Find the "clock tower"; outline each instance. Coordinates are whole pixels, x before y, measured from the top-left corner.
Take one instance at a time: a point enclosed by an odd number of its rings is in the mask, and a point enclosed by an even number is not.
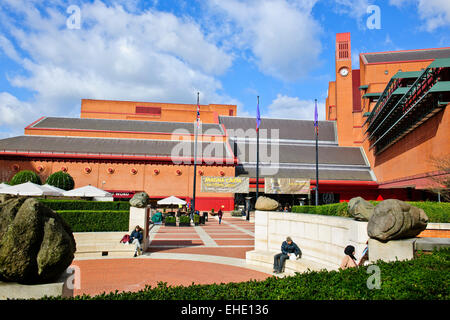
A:
[[[339,145],[346,146],[354,145],[353,126],[353,83],[352,79],[354,75],[352,68],[351,53],[351,46],[350,33],[338,33],[336,36],[336,54],[335,58],[336,68],[336,96],[335,103],[336,107],[335,114],[336,114],[337,130]]]

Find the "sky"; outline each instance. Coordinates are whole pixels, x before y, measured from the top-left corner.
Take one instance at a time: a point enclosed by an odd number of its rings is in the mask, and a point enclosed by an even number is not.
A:
[[[380,1],[358,0],[157,0],[51,0],[0,0],[0,138],[23,135],[24,127],[43,116],[80,117],[81,99],[127,100],[152,102],[195,103],[200,91],[200,104],[236,104],[240,116],[256,116],[256,102],[259,95],[261,118],[314,119],[314,100],[318,99],[319,119],[325,119],[325,102],[329,81],[335,81],[335,33],[351,32],[353,69],[359,68],[359,53],[445,47],[450,47],[450,0],[390,0]]]

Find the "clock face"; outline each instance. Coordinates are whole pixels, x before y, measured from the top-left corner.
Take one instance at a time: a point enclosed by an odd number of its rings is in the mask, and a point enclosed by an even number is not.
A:
[[[347,68],[343,67],[345,68],[341,68],[339,72],[342,76],[347,76],[349,72]]]

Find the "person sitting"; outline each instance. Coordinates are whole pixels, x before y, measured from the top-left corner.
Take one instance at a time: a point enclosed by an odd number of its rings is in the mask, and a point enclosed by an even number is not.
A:
[[[356,260],[355,255],[354,257],[355,251],[355,247],[350,245],[348,245],[344,250],[345,256],[342,261],[340,267],[340,269],[344,270],[351,267],[357,267]]]
[[[130,243],[135,245],[135,251],[134,256],[135,258],[138,254],[141,255],[142,253],[142,249],[141,245],[143,238],[142,228],[141,227],[137,225],[130,235]]]
[[[273,272],[276,273],[282,273],[282,272],[286,258],[287,260],[290,256],[294,255],[298,258],[301,257],[301,251],[299,247],[292,241],[291,237],[287,237],[285,242],[284,240],[281,246],[281,250],[282,252],[274,256],[274,264],[273,268],[274,268]]]
[[[158,211],[159,212],[157,212],[153,215],[151,219],[154,224],[162,224],[162,220],[163,218],[162,213]]]

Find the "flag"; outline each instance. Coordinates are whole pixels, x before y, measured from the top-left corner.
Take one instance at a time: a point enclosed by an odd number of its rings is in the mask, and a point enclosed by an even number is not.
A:
[[[197,114],[196,119],[197,123],[197,127],[199,127],[200,119],[200,114],[199,99],[199,94],[198,92],[197,107]]]
[[[256,131],[260,130],[259,129],[259,128],[261,121],[260,115],[259,104],[259,97],[258,95],[257,106],[257,110],[256,125]]]
[[[317,103],[317,99],[315,99],[315,106],[314,123],[315,131],[318,136],[319,131],[318,120],[318,116]]]

